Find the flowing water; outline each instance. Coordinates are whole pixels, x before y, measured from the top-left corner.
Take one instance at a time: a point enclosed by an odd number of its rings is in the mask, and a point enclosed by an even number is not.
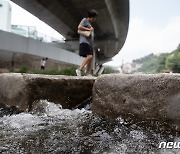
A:
[[[129,124],[119,117],[115,121],[111,122],[103,119],[94,114],[85,108],[72,110],[64,109],[60,106],[42,99],[40,103],[41,107],[38,107],[30,113],[18,113],[17,111],[2,107],[0,109],[0,153],[5,154],[58,154],[63,153],[82,154],[80,153],[88,154],[92,153],[93,154],[141,154],[180,154],[180,149],[158,149],[160,141],[166,142],[170,141],[175,142],[179,142],[180,138],[177,134],[173,134],[165,132],[156,132],[152,129],[150,127],[145,129],[134,124]]]

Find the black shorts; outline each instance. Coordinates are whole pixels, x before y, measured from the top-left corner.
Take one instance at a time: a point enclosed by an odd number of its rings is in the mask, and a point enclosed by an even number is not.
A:
[[[83,57],[87,57],[87,55],[93,55],[93,51],[91,46],[89,44],[85,43],[81,43],[79,49],[79,55]]]
[[[46,68],[43,66],[41,66],[41,70],[44,70]]]

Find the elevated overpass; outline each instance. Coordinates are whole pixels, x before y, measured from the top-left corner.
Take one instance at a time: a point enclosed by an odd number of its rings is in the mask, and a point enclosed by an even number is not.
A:
[[[77,27],[79,23],[82,18],[87,16],[87,11],[91,9],[95,9],[100,13],[95,23],[92,24],[95,29],[95,47],[94,45],[95,53],[95,59],[96,63],[101,64],[108,61],[120,51],[126,39],[128,30],[129,20],[129,0],[92,0],[88,1],[82,0],[10,0],[28,11],[49,25],[64,36],[66,39],[66,43],[71,47],[71,51],[77,52],[78,48],[78,40]]]
[[[70,65],[80,65],[82,58],[80,58],[77,54],[65,49],[66,48],[62,46],[63,44],[58,43],[58,47],[57,44],[50,43],[46,43],[29,37],[26,37],[15,34],[9,32],[1,31],[0,29],[0,66],[3,66],[3,64],[8,65],[8,63],[4,63],[6,61],[11,61],[8,59],[10,59],[17,62],[17,63],[21,61],[20,65],[25,64],[29,61],[33,61],[33,65],[37,59],[38,63],[37,66],[39,66],[39,63],[41,59],[41,57],[47,57],[49,58],[48,63],[52,60],[57,63],[58,61],[65,65],[65,64]],[[18,55],[22,55],[20,59]],[[22,57],[27,57],[27,59],[26,59]]]

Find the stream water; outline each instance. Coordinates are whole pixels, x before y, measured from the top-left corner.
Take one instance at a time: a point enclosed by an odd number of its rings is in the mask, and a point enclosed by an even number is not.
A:
[[[134,124],[129,124],[119,117],[115,121],[111,122],[101,118],[85,108],[72,110],[64,109],[60,106],[42,99],[40,103],[41,105],[29,113],[22,112],[22,113],[3,107],[0,107],[0,153],[5,154],[58,154],[62,153],[83,154],[144,154],[180,154],[180,149],[175,149],[159,148],[159,142],[180,142],[180,138],[178,134],[172,134],[168,132],[158,132],[148,127],[145,129]]]

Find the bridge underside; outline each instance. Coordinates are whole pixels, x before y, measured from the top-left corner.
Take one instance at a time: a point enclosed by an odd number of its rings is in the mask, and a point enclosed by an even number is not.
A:
[[[118,53],[124,44],[127,35],[129,22],[129,0],[93,0],[89,1],[81,0],[26,0],[11,0],[33,14],[56,30],[66,38],[66,43],[71,45],[71,47],[74,51],[78,50],[78,40],[77,27],[80,21],[83,17],[87,17],[87,11],[91,9],[95,9],[100,13],[96,21],[93,25],[95,29],[95,46],[94,46],[96,53],[96,61],[101,64],[109,60]]]

